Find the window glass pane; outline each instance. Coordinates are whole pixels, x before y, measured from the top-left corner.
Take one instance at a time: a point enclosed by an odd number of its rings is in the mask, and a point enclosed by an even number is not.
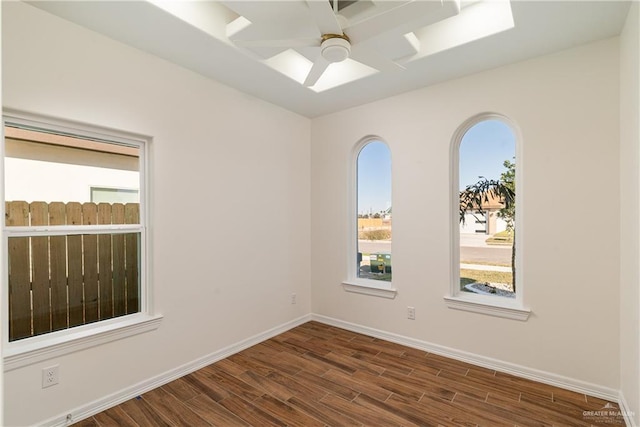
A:
[[[83,136],[32,127],[28,120],[5,126],[4,186],[8,291],[9,340],[14,341],[140,312],[142,307],[141,296],[141,241],[143,234],[140,218],[140,157],[143,153],[137,140],[118,142],[100,139],[97,133],[88,132]],[[112,225],[135,225],[126,230],[114,231]],[[79,230],[68,227],[91,226]]]
[[[117,203],[138,202],[139,198],[139,191],[135,189],[109,188],[97,187],[91,187],[91,201],[97,203],[101,202],[112,203]]]
[[[5,157],[4,162],[5,184],[5,201],[77,202],[82,203],[91,201],[126,202],[138,202],[138,194],[140,182],[139,165],[139,148],[97,141],[6,126],[5,131]],[[117,189],[130,192],[126,199],[116,197],[92,200],[92,188]]]
[[[98,234],[16,237],[8,237],[9,295],[9,341],[15,341],[21,339],[139,312],[140,308],[140,233]]]
[[[509,126],[498,120],[486,120],[475,125],[464,135],[459,148],[460,233],[460,291],[508,297],[515,297],[515,209],[515,137]]]
[[[383,142],[375,141],[369,143],[362,148],[357,158],[357,190],[358,254],[358,277],[377,280],[392,281],[392,260],[391,253],[392,231],[391,178],[391,154],[387,145]]]

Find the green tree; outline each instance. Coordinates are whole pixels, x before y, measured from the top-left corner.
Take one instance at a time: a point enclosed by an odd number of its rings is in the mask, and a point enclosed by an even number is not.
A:
[[[510,162],[509,160],[505,160],[503,165],[507,170],[501,174],[500,181],[505,186],[512,190],[515,196],[516,189],[515,184],[515,163]],[[499,210],[498,215],[501,218],[506,222],[507,229],[510,233],[514,233],[515,217],[515,203],[511,203],[508,207],[506,206]]]
[[[515,219],[515,164],[506,159],[503,164],[507,170],[501,174],[500,180],[490,180],[481,176],[475,184],[468,185],[464,190],[460,192],[459,215],[459,222],[465,224],[465,214],[470,213],[477,212],[481,214],[485,214],[484,207],[494,198],[499,200],[503,206],[498,213],[498,216],[507,222],[507,229],[510,230],[512,237],[512,257],[511,261],[512,273],[512,288],[515,293],[516,289],[516,275],[515,256],[516,252]]]
[[[506,222],[507,229],[510,233],[512,238],[512,252],[511,256],[512,274],[513,275],[512,284],[515,292],[515,261],[516,249],[515,242],[516,244],[515,223],[515,203],[511,203],[509,206],[505,206],[498,212],[498,216]],[[505,160],[503,164],[506,169],[501,175],[500,181],[507,187],[512,190],[515,198],[516,187],[515,176],[515,162],[510,162],[509,160]]]

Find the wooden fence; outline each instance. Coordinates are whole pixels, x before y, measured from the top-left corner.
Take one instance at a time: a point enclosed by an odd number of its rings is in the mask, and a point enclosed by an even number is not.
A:
[[[77,234],[24,237],[8,237],[9,285],[9,335],[10,341],[112,318],[139,311],[139,232],[119,234]],[[57,202],[53,203],[13,201],[6,203],[6,226],[82,225],[139,224],[139,204]]]

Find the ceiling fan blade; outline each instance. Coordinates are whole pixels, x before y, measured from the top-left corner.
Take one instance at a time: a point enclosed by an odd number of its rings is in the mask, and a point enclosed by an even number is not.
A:
[[[358,22],[348,25],[344,30],[354,44],[356,44],[392,30],[404,33],[415,30],[410,23],[442,8],[442,2],[430,0],[412,0],[408,2],[391,8],[384,12]]]
[[[315,85],[318,80],[330,64],[325,58],[320,55],[314,63],[312,67],[307,76],[303,84],[308,87]]]
[[[342,34],[343,32],[331,5],[328,0],[307,0],[307,3],[319,30],[322,35],[327,34]]]
[[[398,63],[381,56],[374,51],[361,45],[354,45],[351,50],[350,58],[356,61],[381,71],[394,71],[403,70],[406,68]]]
[[[255,39],[257,40],[232,40],[235,45],[246,48],[257,47],[280,47],[284,48],[307,47],[311,46],[316,47],[320,45],[321,41],[319,38],[302,38],[298,39],[267,40]]]

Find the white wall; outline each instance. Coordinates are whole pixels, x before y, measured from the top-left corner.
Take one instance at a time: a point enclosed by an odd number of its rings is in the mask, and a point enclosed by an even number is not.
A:
[[[151,154],[152,174],[152,281],[156,311],[165,317],[158,330],[5,373],[5,426],[35,424],[113,393],[309,313],[310,207],[310,120],[231,89],[176,66],[83,29],[21,2],[3,2],[3,106],[152,136]],[[43,390],[40,386],[40,369],[51,364],[60,364],[60,384]],[[297,293],[298,305],[290,305],[291,292]],[[255,214],[259,213],[263,223],[256,224]]]
[[[138,172],[89,166],[57,163],[6,157],[5,162],[5,201],[15,201],[78,202],[82,203],[91,201],[91,187],[103,187],[138,190],[140,181]]]
[[[7,138],[5,142],[4,177],[4,196],[7,201],[84,202],[91,202],[91,187],[102,187],[139,190],[140,181],[139,170],[139,159],[136,157],[104,152],[86,150]]]
[[[4,362],[3,358],[0,358],[0,424],[4,419]],[[3,62],[2,55],[0,55],[0,105],[4,105],[3,98],[3,93],[2,86],[1,82],[3,81],[2,74],[3,76]],[[0,329],[0,343],[4,342],[5,338],[5,331]],[[0,2],[0,22],[2,22],[3,11],[3,7]],[[0,51],[3,44],[3,37],[1,29],[0,32]],[[4,138],[4,127],[0,127],[0,137]],[[0,350],[3,346],[0,344]],[[0,309],[0,315],[2,312]]]
[[[251,97],[156,58],[107,39],[19,2],[3,2],[3,106],[152,136],[152,269],[156,311],[166,316],[159,330],[12,371],[5,374],[5,425],[35,424],[123,389],[307,313],[311,312],[616,389],[621,387],[632,409],[639,414],[638,351],[638,97],[619,99],[619,83],[637,93],[637,3],[623,38],[623,68],[619,75],[617,39],[600,42],[441,84],[310,121]],[[498,112],[512,118],[522,130],[524,213],[520,222],[524,253],[525,302],[534,312],[526,323],[447,309],[441,299],[449,290],[449,157],[452,134],[464,120],[482,111]],[[343,292],[340,284],[346,270],[348,157],[355,142],[373,133],[388,141],[394,158],[394,285],[400,291],[395,301]],[[577,202],[605,199],[612,214],[604,225],[582,215],[572,215]],[[40,369],[59,362],[60,385],[41,390]],[[416,321],[406,320],[406,305],[416,307]],[[266,216],[264,225],[254,223],[256,211]],[[261,268],[272,259],[282,260],[276,268]],[[620,177],[633,183],[618,192]],[[290,305],[290,293],[298,293],[298,305]],[[562,233],[548,233],[549,222]],[[618,207],[632,209],[618,217]]]
[[[574,379],[615,390],[619,388],[619,207],[618,39],[610,39],[437,85],[312,120],[311,171],[312,259],[322,258],[324,263],[312,264],[312,308],[314,313]],[[519,236],[523,245],[524,302],[533,312],[527,323],[448,309],[442,298],[449,293],[450,263],[450,145],[455,130],[467,119],[481,112],[499,112],[517,123],[523,135],[522,168],[523,215],[519,218]],[[377,135],[389,143],[393,158],[394,270],[393,284],[399,295],[393,300],[345,292],[341,286],[347,270],[348,226],[350,219],[347,206],[348,160],[354,144],[367,135]],[[606,203],[606,220],[598,221],[589,216],[575,214],[594,201]],[[406,306],[415,306],[416,320],[406,320]]]
[[[620,77],[620,125],[621,131],[620,160],[621,216],[620,249],[621,263],[620,286],[620,353],[621,359],[620,366],[621,390],[630,410],[635,413],[635,423],[640,426],[640,254],[640,86],[639,82],[640,70],[640,3],[634,2],[629,13],[625,27],[620,39],[621,64]]]

